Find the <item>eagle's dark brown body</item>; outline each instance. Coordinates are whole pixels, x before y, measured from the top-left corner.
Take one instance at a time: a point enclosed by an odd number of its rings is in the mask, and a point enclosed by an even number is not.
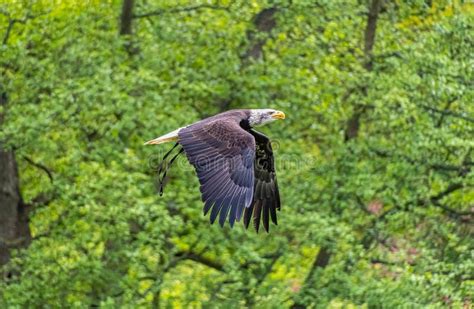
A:
[[[232,110],[205,119],[177,130],[163,137],[153,140],[148,143],[161,143],[165,138],[167,142],[171,138],[175,139],[186,155],[190,163],[194,166],[201,185],[200,189],[204,206],[204,215],[211,211],[210,218],[212,224],[219,216],[219,222],[222,227],[227,217],[231,226],[244,215],[244,223],[247,228],[253,213],[254,227],[258,230],[262,219],[265,230],[269,231],[269,218],[277,225],[276,209],[280,210],[280,200],[274,165],[273,153],[270,141],[266,136],[254,130],[252,125],[265,123],[277,119],[284,119],[284,113],[272,110]]]

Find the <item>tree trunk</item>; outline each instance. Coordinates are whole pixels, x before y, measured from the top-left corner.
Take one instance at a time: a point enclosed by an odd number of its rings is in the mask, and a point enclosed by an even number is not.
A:
[[[120,21],[120,35],[131,35],[132,33],[132,24],[133,12],[134,0],[123,0],[122,7],[122,11]]]
[[[0,265],[6,264],[10,258],[10,249],[23,247],[28,245],[31,239],[26,208],[22,200],[19,187],[19,181],[17,163],[15,157],[14,151],[5,149],[0,142]],[[0,106],[5,106],[7,99],[5,93],[0,95]],[[0,127],[2,124],[4,115],[0,114]]]
[[[382,0],[373,0],[370,5],[365,31],[364,42],[364,67],[368,72],[372,71],[373,61],[373,48],[375,43],[375,39],[377,23],[380,11],[382,4]],[[364,106],[356,105],[352,116],[347,122],[347,126],[345,132],[345,140],[346,142],[357,137],[359,132],[360,124],[360,119],[365,110]],[[361,90],[364,95],[367,95],[367,86],[363,86]]]
[[[248,64],[248,60],[257,60],[262,58],[263,54],[263,47],[267,39],[265,38],[256,39],[257,33],[262,32],[269,34],[276,26],[275,14],[278,8],[272,7],[261,10],[255,17],[253,22],[256,30],[247,31],[247,37],[250,43],[249,47],[245,53],[242,60],[244,64]]]
[[[134,0],[123,0],[122,6],[122,10],[120,20],[120,29],[119,34],[122,36],[127,36],[125,40],[125,47],[129,55],[133,55],[138,53],[138,49],[134,45],[132,37],[133,31],[132,23],[133,17]]]
[[[364,51],[365,61],[365,67],[367,71],[372,71],[372,55],[373,47],[375,42],[375,38],[377,22],[382,3],[382,0],[373,0],[369,10],[367,23],[365,31]]]
[[[278,10],[276,7],[271,7],[263,9],[257,14],[255,16],[253,20],[254,29],[248,30],[247,33],[247,38],[250,44],[241,57],[241,69],[244,68],[250,64],[252,60],[260,60],[263,56],[263,48],[266,42],[267,38],[258,38],[258,33],[266,33],[267,35],[277,26],[275,16]],[[218,103],[220,111],[223,112],[229,109],[231,102],[232,104],[233,97],[232,92],[228,99],[222,100]]]

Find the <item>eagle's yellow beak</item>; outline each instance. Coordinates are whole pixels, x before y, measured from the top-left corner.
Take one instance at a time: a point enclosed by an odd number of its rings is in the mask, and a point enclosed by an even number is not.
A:
[[[273,113],[271,117],[275,119],[285,119],[285,115],[284,113],[280,111],[277,111]]]

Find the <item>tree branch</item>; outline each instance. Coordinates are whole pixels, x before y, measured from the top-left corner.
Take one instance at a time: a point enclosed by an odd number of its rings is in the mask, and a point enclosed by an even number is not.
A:
[[[330,259],[331,253],[328,248],[322,246],[318,252],[307,276],[304,283],[305,286],[310,283],[314,275],[314,274],[318,268],[325,268],[328,264]]]
[[[474,118],[470,116],[466,116],[462,114],[458,113],[448,110],[442,110],[423,104],[419,104],[420,107],[426,110],[428,110],[442,115],[447,116],[458,118],[469,122],[474,123]]]
[[[56,197],[57,196],[53,193],[40,193],[31,200],[31,202],[27,203],[25,203],[25,205],[28,209],[32,207],[36,208],[44,206],[46,206],[53,201]]]
[[[446,189],[436,195],[431,197],[430,201],[433,205],[438,207],[449,213],[457,218],[468,215],[472,215],[474,211],[458,211],[441,204],[439,201],[450,194],[456,191],[464,188],[464,184],[460,182],[454,182],[449,185]],[[471,171],[470,161],[469,161],[472,148],[469,148],[464,157],[462,164],[463,169],[460,169],[458,174],[461,178],[465,176]]]
[[[37,15],[31,15],[27,14],[24,18],[20,19],[15,18],[11,18],[11,15],[7,12],[1,9],[0,13],[8,18],[8,24],[4,37],[2,41],[2,45],[7,45],[8,41],[9,38],[14,25],[17,23],[25,24],[28,20],[33,19],[40,16],[48,14],[50,11],[45,12]]]
[[[15,20],[11,20],[10,18],[4,37],[2,41],[2,45],[6,45],[8,41],[11,31],[15,23]]]
[[[34,161],[30,158],[26,156],[23,156],[23,159],[33,166],[45,172],[50,180],[51,184],[54,181],[52,172],[44,165],[40,163],[38,163]]]
[[[373,264],[380,264],[387,265],[391,266],[398,265],[398,263],[385,260],[381,259],[374,258],[369,261]]]
[[[434,206],[440,208],[451,215],[457,219],[467,216],[473,216],[474,214],[474,210],[460,211],[453,209],[442,204],[437,201],[432,202]]]
[[[266,256],[271,259],[270,263],[265,267],[265,271],[257,278],[257,282],[256,286],[260,286],[260,285],[265,279],[272,270],[275,264],[282,255],[282,252],[278,250],[276,253]]]
[[[323,269],[329,264],[329,261],[331,257],[331,253],[328,248],[324,247],[321,247],[317,255],[307,276],[303,284],[303,287],[311,286],[312,281],[316,270],[320,268]],[[293,305],[289,308],[294,309],[306,308],[307,307],[303,304],[295,301]]]
[[[453,172],[464,173],[467,168],[473,163],[469,162],[464,162],[459,166],[436,162],[437,163],[430,163],[425,161],[427,160],[422,160],[411,158],[408,156],[401,154],[395,154],[388,151],[369,147],[369,150],[378,156],[384,158],[400,159],[404,160],[409,163],[415,165],[425,165],[430,168],[434,170],[441,171],[446,171]]]
[[[214,269],[221,272],[224,272],[224,266],[221,264],[215,261],[197,253],[188,251],[179,251],[174,255],[178,258],[182,259],[186,259],[194,261]]]
[[[149,13],[135,14],[131,17],[136,18],[144,18],[154,16],[159,16],[164,14],[171,13],[189,12],[202,10],[206,9],[217,10],[229,11],[234,1],[231,1],[228,6],[221,6],[209,4],[203,4],[185,7],[178,8],[162,9],[158,9]]]
[[[446,196],[464,187],[462,183],[451,183],[446,189],[436,195],[431,197],[430,200],[433,203],[437,202]]]
[[[445,107],[444,110],[445,112],[449,112],[449,108],[451,107],[452,103],[454,103],[458,98],[459,97],[455,97],[447,102]],[[444,121],[446,114],[444,113],[442,113],[437,123],[436,122],[436,127],[439,128],[440,128]]]

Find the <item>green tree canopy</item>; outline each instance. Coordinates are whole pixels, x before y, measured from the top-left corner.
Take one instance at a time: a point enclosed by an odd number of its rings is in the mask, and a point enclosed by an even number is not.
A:
[[[0,307],[117,307],[307,307],[470,307],[474,296],[473,228],[474,186],[474,89],[473,84],[474,6],[464,1],[314,1],[256,0],[182,1],[131,0],[41,1],[8,1],[0,4],[1,131],[0,150],[11,151],[18,166],[19,186],[31,239],[20,249],[0,237],[0,245],[8,247],[11,260],[3,266],[3,278],[0,282]],[[229,108],[273,108],[286,111],[287,120],[261,129],[273,139],[282,203],[278,226],[272,226],[269,234],[247,231],[241,226],[219,228],[203,217],[197,178],[184,157],[173,168],[163,197],[156,194],[156,167],[169,146],[142,147],[144,141]]]

